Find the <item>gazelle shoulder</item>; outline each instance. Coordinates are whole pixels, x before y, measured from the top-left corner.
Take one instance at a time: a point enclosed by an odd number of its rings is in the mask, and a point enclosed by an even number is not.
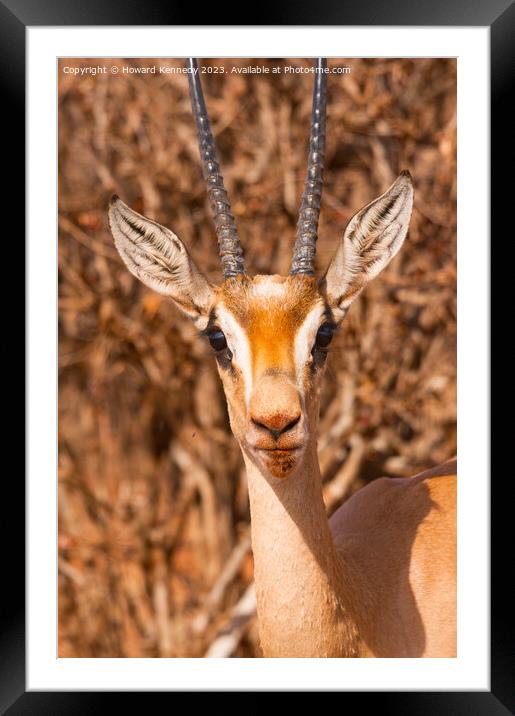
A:
[[[457,473],[456,460],[452,459],[412,477],[382,477],[373,481],[353,494],[332,516],[330,520],[331,529],[335,542],[338,546],[347,542],[352,543],[356,537],[362,534],[366,535],[369,545],[373,543],[375,534],[384,539],[385,535],[395,533],[399,530],[409,531],[409,524],[416,532],[421,526],[444,521],[446,516],[455,511],[456,495],[456,479]]]

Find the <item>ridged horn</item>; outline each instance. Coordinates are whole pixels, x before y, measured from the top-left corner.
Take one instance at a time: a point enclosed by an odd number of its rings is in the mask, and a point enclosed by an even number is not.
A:
[[[316,58],[315,63],[315,72],[307,176],[300,208],[297,226],[297,237],[294,246],[290,274],[294,275],[299,274],[314,275],[315,269],[315,255],[323,180],[325,147],[326,109],[327,60],[323,58]]]
[[[219,251],[225,280],[244,273],[243,253],[227,193],[225,189],[217,157],[216,150],[199,76],[198,64],[196,58],[187,58],[189,89],[193,115],[195,120],[203,175],[205,179],[219,245]]]

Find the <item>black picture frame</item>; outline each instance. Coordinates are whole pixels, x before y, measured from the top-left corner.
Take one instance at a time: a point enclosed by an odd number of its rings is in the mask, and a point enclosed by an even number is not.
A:
[[[404,0],[378,5],[372,0],[344,4],[336,0],[324,0],[299,6],[290,1],[278,5],[259,4],[260,18],[252,18],[252,6],[244,21],[235,22],[234,11],[215,4],[202,10],[203,25],[282,25],[489,26],[491,42],[491,168],[500,168],[502,158],[513,156],[512,115],[506,110],[513,66],[513,38],[515,26],[515,6],[511,0],[436,0],[422,4]],[[20,234],[25,211],[23,194],[25,163],[25,52],[26,28],[34,26],[103,25],[194,25],[199,12],[198,8],[182,3],[158,0],[91,0],[81,3],[64,0],[42,3],[37,0],[0,0],[0,67],[5,125],[3,143],[17,148],[16,159],[7,163],[12,188],[6,220],[9,234],[23,245]],[[386,713],[405,714],[486,714],[493,716],[515,713],[513,611],[505,579],[512,540],[510,519],[502,515],[502,506],[511,504],[507,494],[512,478],[506,473],[506,480],[491,481],[492,506],[491,553],[491,691],[415,692],[344,692],[346,708],[355,697],[367,699],[367,705]],[[20,469],[5,474],[4,509],[13,519],[2,521],[6,532],[3,543],[5,580],[2,592],[2,629],[0,635],[0,712],[14,716],[21,714],[95,714],[101,712],[104,699],[109,704],[124,695],[118,692],[25,692],[25,489]],[[503,182],[499,172],[493,172],[491,188],[492,217],[500,222],[503,208],[511,205],[507,195],[513,182]],[[4,328],[12,336],[21,320],[4,311]],[[145,708],[150,695],[173,698],[173,693],[159,694],[145,692]],[[131,705],[136,706],[140,694],[130,693]],[[501,231],[492,219],[492,236]],[[233,22],[223,22],[230,13]],[[498,445],[504,442],[497,431]]]

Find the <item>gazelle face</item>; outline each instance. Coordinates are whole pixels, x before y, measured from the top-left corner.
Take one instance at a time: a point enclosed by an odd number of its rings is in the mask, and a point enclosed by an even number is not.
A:
[[[228,404],[232,429],[247,457],[278,479],[292,474],[301,463],[306,446],[315,437],[318,411],[318,386],[335,323],[330,307],[318,290],[316,280],[311,277],[301,276],[261,276],[230,279],[217,289],[205,332],[215,353]]]
[[[258,276],[251,280],[245,273],[241,247],[217,160],[209,120],[197,71],[189,73],[190,93],[201,153],[201,160],[214,219],[225,280],[220,287],[211,286],[192,260],[181,240],[168,229],[133,211],[117,197],[112,198],[109,210],[109,221],[116,247],[129,270],[147,286],[171,298],[207,337],[215,353],[228,404],[232,429],[246,456],[274,478],[293,476],[309,444],[315,441],[318,412],[318,387],[332,333],[364,286],[385,267],[401,247],[406,235],[412,208],[413,190],[409,172],[403,172],[386,192],[359,211],[350,221],[322,280],[318,284],[314,276],[314,258],[321,196],[325,139],[326,62],[318,57],[314,85],[308,173],[300,209],[290,277]],[[188,64],[193,71],[198,66],[191,57]]]
[[[410,176],[404,172],[385,193],[353,216],[322,280],[303,274],[287,276],[257,276],[252,279],[243,273],[229,278],[219,287],[211,286],[193,262],[181,240],[168,229],[136,213],[117,198],[112,201],[109,214],[110,224],[117,248],[130,271],[148,286],[172,298],[208,339],[215,354],[228,403],[231,427],[246,456],[275,478],[293,476],[309,443],[315,440],[318,411],[318,387],[332,333],[362,289],[395,255],[405,239],[412,207],[413,191]]]

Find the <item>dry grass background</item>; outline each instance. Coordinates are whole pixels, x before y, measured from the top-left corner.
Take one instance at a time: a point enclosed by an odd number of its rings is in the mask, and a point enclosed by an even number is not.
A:
[[[59,657],[138,657],[199,656],[216,653],[251,657],[260,655],[252,609],[252,564],[248,533],[249,515],[245,479],[239,449],[230,431],[222,392],[211,353],[187,320],[170,303],[139,284],[123,266],[115,250],[106,223],[107,200],[114,191],[137,210],[173,228],[212,281],[221,280],[216,243],[207,205],[185,75],[64,75],[62,67],[181,65],[181,60],[61,60],[59,80]],[[415,207],[406,244],[389,268],[369,287],[352,308],[332,350],[323,390],[319,446],[326,500],[331,511],[363,484],[381,475],[408,475],[451,457],[456,451],[456,209],[456,65],[454,60],[373,60],[331,60],[329,65],[349,65],[351,75],[329,75],[327,157],[318,254],[319,269],[324,269],[351,214],[384,190],[402,168],[410,169],[415,181]],[[243,76],[228,74],[201,77],[250,273],[287,272],[305,171],[312,75]],[[283,61],[205,61],[214,66],[283,65]],[[287,64],[308,67],[309,60],[296,59]]]

